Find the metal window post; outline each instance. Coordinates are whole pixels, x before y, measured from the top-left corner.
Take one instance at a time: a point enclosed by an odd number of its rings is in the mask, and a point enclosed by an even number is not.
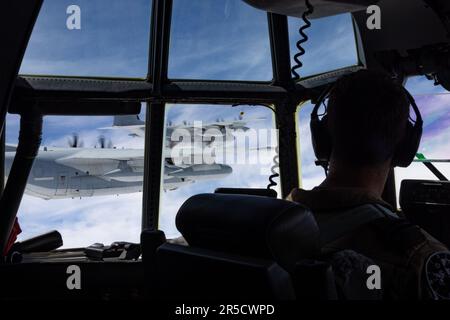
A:
[[[168,53],[170,29],[170,21],[172,4],[172,0],[154,0],[152,14],[150,47],[149,72],[148,80],[153,84],[151,95],[155,102],[147,103],[146,127],[145,142],[145,162],[144,175],[143,198],[142,230],[147,229],[156,230],[158,226],[160,202],[161,182],[164,169],[162,159],[164,148],[165,108],[165,102],[161,101],[163,85],[167,78]]]

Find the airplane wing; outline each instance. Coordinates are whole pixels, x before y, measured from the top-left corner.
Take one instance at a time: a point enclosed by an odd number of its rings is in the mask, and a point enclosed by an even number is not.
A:
[[[222,119],[216,119],[216,121],[208,123],[201,123],[203,124],[202,128],[205,130],[212,128],[223,128],[236,129],[245,128],[249,122],[253,122],[266,120],[266,118],[262,117],[248,118],[244,120],[243,116],[236,119],[231,121]],[[192,129],[194,128],[194,122],[189,122],[189,123],[185,121],[182,125],[171,126],[171,128]]]
[[[101,176],[116,171],[120,166],[134,169],[139,168],[144,166],[144,155],[143,150],[125,149],[97,149],[84,149],[76,152],[68,156],[57,159],[54,161],[61,165],[67,166],[85,173]]]
[[[139,149],[122,149],[106,148],[102,149],[98,148],[86,148],[72,154],[59,160],[66,159],[89,160],[89,161],[96,160],[114,160],[118,161],[125,160],[142,159],[144,158],[144,154],[143,150]]]
[[[141,120],[136,116],[131,115],[129,116],[115,116],[113,124],[111,127],[103,127],[98,130],[109,130],[124,129],[129,131],[131,136],[140,137],[144,137],[145,133],[145,122]],[[216,129],[223,132],[225,129],[236,130],[240,129],[244,131],[248,129],[247,124],[251,122],[266,120],[266,118],[262,117],[248,118],[244,120],[244,113],[242,112],[239,117],[232,121],[221,119],[216,119],[216,121],[208,123],[202,123],[202,130],[206,131],[210,129]],[[193,131],[195,127],[193,122],[182,121],[183,123],[175,125],[170,122],[166,125],[170,131],[178,129],[184,129],[189,131]]]

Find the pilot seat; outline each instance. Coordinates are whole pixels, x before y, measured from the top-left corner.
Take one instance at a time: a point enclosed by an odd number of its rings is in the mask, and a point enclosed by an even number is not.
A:
[[[166,240],[162,231],[143,231],[142,236],[142,247],[149,297],[160,299],[205,300],[231,299],[235,300],[252,299],[288,300],[305,299],[338,299],[335,277],[330,262],[321,259],[321,244],[319,228],[311,211],[300,204],[265,196],[228,193],[200,194],[189,198],[179,209],[176,219],[176,225],[188,245],[170,243]]]

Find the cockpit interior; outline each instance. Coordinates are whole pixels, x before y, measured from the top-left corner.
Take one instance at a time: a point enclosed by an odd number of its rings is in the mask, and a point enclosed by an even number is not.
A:
[[[342,287],[342,266],[324,257],[322,245],[324,230],[307,204],[286,200],[294,188],[312,189],[326,178],[328,162],[315,154],[310,130],[311,112],[320,118],[327,91],[340,78],[364,70],[383,71],[409,91],[419,111],[410,113],[412,123],[420,123],[422,140],[410,156],[415,160],[406,168],[391,168],[381,197],[395,213],[420,228],[447,248],[450,244],[450,94],[450,2],[443,0],[114,0],[106,2],[98,0],[9,0],[0,2],[0,130],[0,240],[2,255],[0,266],[0,300],[46,299],[73,300],[274,301],[331,300],[385,300],[382,291],[369,287],[370,272],[355,273]],[[423,270],[435,299],[450,299],[450,255],[444,252],[437,259],[442,271]],[[360,157],[357,150],[350,157]]]

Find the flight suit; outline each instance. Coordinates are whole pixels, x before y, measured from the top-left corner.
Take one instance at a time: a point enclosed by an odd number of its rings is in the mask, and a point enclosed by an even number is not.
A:
[[[435,295],[424,275],[425,265],[433,254],[439,252],[448,252],[448,248],[428,234],[424,230],[393,213],[392,208],[385,202],[358,189],[347,188],[331,189],[318,187],[309,191],[298,189],[294,189],[286,200],[297,202],[312,209],[321,230],[321,221],[341,212],[369,204],[383,207],[385,211],[389,211],[392,217],[381,218],[365,223],[344,235],[327,243],[323,243],[322,255],[326,256],[344,250],[351,250],[372,259],[380,267],[384,299],[435,299]]]

